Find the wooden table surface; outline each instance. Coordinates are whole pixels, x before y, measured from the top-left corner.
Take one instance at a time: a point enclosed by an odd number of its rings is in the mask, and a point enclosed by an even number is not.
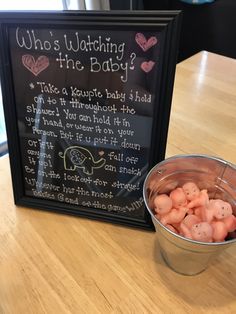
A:
[[[13,200],[8,156],[0,159],[0,304],[0,313],[58,313],[190,313],[236,313],[236,244],[222,253],[206,271],[196,276],[189,277],[177,274],[167,267],[160,256],[155,233],[74,217],[24,208],[15,208]],[[183,153],[201,153],[220,156],[236,164],[236,60],[202,52],[179,64],[177,68],[167,150],[167,156]]]

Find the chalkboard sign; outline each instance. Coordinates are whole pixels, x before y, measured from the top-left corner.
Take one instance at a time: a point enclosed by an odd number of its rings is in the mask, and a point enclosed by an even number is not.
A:
[[[148,170],[156,163],[164,158],[173,86],[179,29],[179,12],[95,12],[91,13],[65,12],[37,12],[0,13],[1,33],[1,70],[3,95],[15,204],[87,217],[141,228],[152,229],[153,225],[145,207],[142,195],[142,185]]]

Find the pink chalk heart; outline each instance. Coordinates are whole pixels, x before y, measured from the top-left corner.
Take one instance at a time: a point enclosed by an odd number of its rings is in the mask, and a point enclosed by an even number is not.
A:
[[[35,61],[34,57],[31,55],[23,55],[22,58],[22,62],[25,67],[36,76],[44,70],[49,66],[49,61],[48,57],[44,56],[39,56],[37,60]]]
[[[143,34],[141,33],[137,33],[135,37],[135,39],[137,43],[142,49],[143,51],[147,51],[149,49],[157,43],[157,38],[154,36],[151,37],[147,40]]]
[[[144,61],[146,62],[142,62],[141,67],[142,70],[147,73],[151,71],[155,64],[155,62],[151,61]]]

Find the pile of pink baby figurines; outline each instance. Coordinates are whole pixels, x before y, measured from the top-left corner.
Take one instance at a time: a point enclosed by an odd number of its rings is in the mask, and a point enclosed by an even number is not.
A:
[[[154,213],[156,218],[165,226],[172,231],[180,235],[193,240],[207,242],[220,242],[224,241],[229,232],[235,231],[236,227],[236,218],[233,214],[232,208],[230,204],[220,199],[210,199],[207,190],[200,190],[194,182],[187,182],[182,187],[178,187],[171,191],[169,195],[165,194],[159,194],[154,199]]]

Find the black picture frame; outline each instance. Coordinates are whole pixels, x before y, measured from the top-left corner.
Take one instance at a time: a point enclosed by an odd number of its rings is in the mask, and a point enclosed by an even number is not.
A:
[[[146,174],[156,163],[164,159],[165,152],[179,38],[181,14],[179,11],[154,11],[74,12],[47,12],[0,12],[1,72],[1,82],[15,205],[35,208],[100,220],[144,229],[155,230],[142,198],[142,185]],[[76,82],[85,80],[82,74],[86,69],[88,81],[93,78],[96,82],[81,88],[79,97],[80,107],[87,100],[91,86],[100,85],[101,95],[92,96],[85,109],[72,110],[72,91]],[[108,60],[116,60],[118,64],[117,77],[112,76],[107,80],[108,70],[113,73],[112,66],[108,67]],[[80,33],[84,46],[77,46],[80,52],[68,49],[70,35],[72,45],[78,43]],[[64,85],[65,94],[71,88],[70,94],[63,104],[59,100]],[[55,104],[49,103],[58,83],[59,97],[53,99]],[[100,180],[104,187],[99,187],[98,192],[94,191],[95,185]],[[117,143],[112,142],[111,134],[106,137],[105,130],[115,136]],[[132,140],[128,145],[124,132],[131,132],[128,138]],[[84,137],[89,131],[94,132],[85,138],[89,143],[86,147]],[[127,125],[121,129],[116,125],[119,121]],[[107,88],[108,82],[116,85],[111,90]],[[116,98],[109,99],[111,93],[117,91]],[[113,112],[106,115],[105,110],[111,109],[113,101]],[[97,111],[88,109],[96,103]],[[88,119],[84,122],[78,125],[78,119]],[[41,105],[41,101],[46,103],[44,112]],[[96,68],[92,64],[92,60],[97,60]],[[87,96],[81,97],[82,91],[87,92]],[[75,63],[80,56],[83,62]],[[128,101],[129,111],[124,109]],[[104,120],[98,120],[95,112]],[[76,133],[77,126],[83,129]],[[69,127],[73,128],[69,138]],[[83,139],[82,145],[75,143]],[[101,96],[101,103],[96,100]],[[105,111],[98,114],[99,109]],[[70,84],[65,87],[64,82]]]

